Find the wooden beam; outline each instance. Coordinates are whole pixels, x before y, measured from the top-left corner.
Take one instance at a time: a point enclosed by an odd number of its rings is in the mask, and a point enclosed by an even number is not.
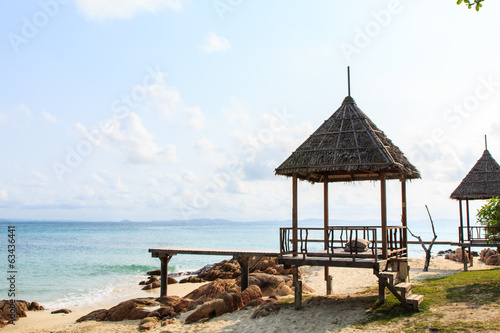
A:
[[[159,257],[159,258],[161,262],[160,281],[160,296],[167,296],[168,276],[168,264],[169,262],[172,257],[172,255],[166,255]]]
[[[463,217],[462,200],[459,200],[459,206],[460,222],[460,226],[459,233],[460,243],[463,243],[464,241],[463,228]],[[461,248],[463,261],[464,263],[464,271],[468,271],[467,263],[465,257],[465,248],[463,245]]]
[[[295,310],[299,310],[302,309],[302,282],[303,281],[299,280],[298,273],[299,267],[294,265],[293,270],[293,280],[295,289],[295,293],[294,306]]]
[[[467,231],[467,240],[470,241],[470,220],[469,205],[469,201],[470,200],[466,199],[466,213]]]
[[[323,182],[324,182],[323,190],[324,194],[324,249],[327,250],[329,245],[328,241],[328,237],[329,217],[329,206],[328,185],[328,181],[327,176],[324,176]],[[331,281],[329,273],[329,267],[324,266],[324,278],[326,282],[326,294],[329,295],[331,294]]]
[[[238,257],[237,260],[240,265],[241,269],[241,291],[243,291],[248,288],[249,284],[249,257]]]
[[[297,232],[298,224],[298,192],[297,175],[298,174],[294,173],[292,179],[292,229],[293,227],[292,234],[292,251],[295,253],[298,251],[298,230]]]
[[[401,188],[402,208],[402,219],[401,217],[402,226],[407,227],[407,208],[406,187],[406,179],[402,177],[401,182]],[[408,246],[407,229],[405,228],[402,235],[403,237],[403,247],[408,248]]]
[[[382,255],[383,259],[387,259],[387,213],[386,190],[386,177],[385,173],[382,173],[380,178],[381,198],[381,216],[382,238]]]

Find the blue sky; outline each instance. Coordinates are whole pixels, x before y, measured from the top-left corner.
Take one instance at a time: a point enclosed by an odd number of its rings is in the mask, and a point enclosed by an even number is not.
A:
[[[206,218],[221,218],[246,221],[290,219],[290,180],[274,175],[274,169],[329,116],[338,108],[347,94],[346,65],[351,65],[351,92],[359,107],[383,130],[421,172],[423,178],[408,185],[409,219],[426,218],[425,203],[436,218],[457,218],[457,204],[448,197],[484,151],[484,134],[488,135],[488,147],[493,156],[500,160],[500,88],[499,3],[487,0],[479,13],[456,5],[456,1],[310,1],[216,0],[212,1],[158,0],[42,0],[0,3],[0,139],[0,215],[5,218],[95,220],[156,220]],[[379,215],[379,189],[376,183],[330,185],[331,219],[377,219]],[[300,183],[299,218],[320,218],[322,213],[322,187]],[[389,182],[389,219],[399,220],[399,183]]]

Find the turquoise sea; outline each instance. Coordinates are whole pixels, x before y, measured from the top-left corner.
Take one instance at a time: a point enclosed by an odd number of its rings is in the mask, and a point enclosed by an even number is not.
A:
[[[15,243],[16,299],[36,301],[47,307],[66,307],[89,306],[117,295],[121,291],[137,286],[138,282],[145,277],[145,271],[159,268],[159,260],[151,257],[147,249],[157,247],[181,247],[229,249],[279,250],[279,228],[292,225],[287,221],[237,222],[222,220],[192,220],[188,221],[147,222],[92,222],[8,221],[0,222],[0,256],[5,277],[0,289],[0,299],[8,299],[9,286],[8,239],[8,226],[15,226]],[[170,261],[169,272],[183,272],[196,270],[204,266],[228,258],[211,256],[177,255]],[[457,240],[457,223],[453,221],[436,222],[438,240]],[[427,240],[432,239],[429,221],[410,222],[412,231]],[[361,221],[355,222],[337,221],[337,225],[378,225],[373,221]],[[424,257],[420,245],[411,245],[410,257]],[[301,227],[321,227],[322,221],[300,221]],[[433,253],[451,247],[434,245]]]

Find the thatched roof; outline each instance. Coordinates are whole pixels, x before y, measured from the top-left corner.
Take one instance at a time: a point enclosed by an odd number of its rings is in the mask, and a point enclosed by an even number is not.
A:
[[[357,106],[354,100],[349,96],[344,99],[340,108],[327,120],[275,170],[276,175],[292,176],[295,172],[299,178],[313,182],[323,181],[324,177],[328,177],[328,182],[374,180],[380,179],[380,174],[385,173],[387,179],[398,179],[402,178],[411,179],[420,178],[420,173],[406,158],[401,151]]]
[[[491,155],[486,148],[481,157],[451,195],[450,198],[460,200],[488,199],[500,196],[500,166]]]

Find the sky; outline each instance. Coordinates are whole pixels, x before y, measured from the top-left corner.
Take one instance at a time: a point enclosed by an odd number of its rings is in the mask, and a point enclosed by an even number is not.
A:
[[[25,0],[0,3],[0,217],[37,220],[134,221],[210,218],[244,221],[291,219],[291,181],[273,172],[320,124],[338,109],[347,93],[346,67],[351,67],[351,94],[357,104],[421,172],[422,178],[408,184],[408,220],[426,219],[425,203],[435,219],[458,219],[458,204],[448,197],[484,152],[486,134],[490,153],[500,160],[500,44],[498,40],[500,3],[486,0],[480,12],[456,5],[456,1],[361,0],[357,1],[241,0]],[[330,184],[330,218],[344,220],[376,220],[381,216],[379,183]],[[299,182],[299,219],[322,218],[322,186]],[[388,181],[388,219],[400,220],[400,182]],[[472,215],[482,202],[473,202]]]

